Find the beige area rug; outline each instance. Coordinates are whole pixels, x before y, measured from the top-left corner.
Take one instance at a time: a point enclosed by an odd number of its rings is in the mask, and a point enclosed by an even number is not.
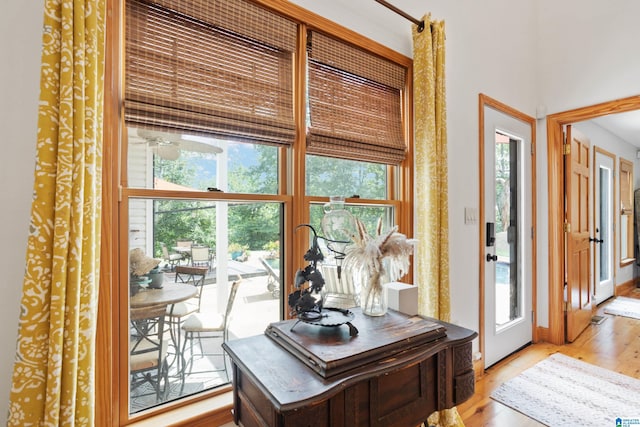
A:
[[[628,422],[640,420],[640,380],[589,364],[562,354],[556,353],[503,384],[490,395],[493,399],[516,410],[533,419],[548,426],[587,426],[602,427],[623,425],[636,426],[640,424]]]
[[[612,301],[606,304],[604,308],[604,313],[627,317],[638,319],[640,319],[640,299],[627,297],[619,296]]]

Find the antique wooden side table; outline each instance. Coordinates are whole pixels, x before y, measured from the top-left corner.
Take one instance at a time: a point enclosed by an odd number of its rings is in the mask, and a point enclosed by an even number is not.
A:
[[[263,335],[230,341],[222,345],[231,358],[233,368],[234,422],[245,427],[395,427],[415,426],[426,420],[433,411],[450,408],[467,400],[475,391],[471,341],[478,335],[471,330],[432,319],[405,315],[391,310],[383,317],[364,316],[358,309],[353,309],[353,324],[359,332],[353,337],[346,326],[325,327],[288,320],[270,325]]]

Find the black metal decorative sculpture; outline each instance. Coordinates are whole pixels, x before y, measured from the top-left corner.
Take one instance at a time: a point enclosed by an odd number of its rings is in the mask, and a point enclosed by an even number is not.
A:
[[[358,334],[358,329],[349,322],[354,319],[353,313],[348,310],[329,308],[323,309],[321,294],[325,281],[318,267],[318,262],[324,261],[324,256],[318,244],[319,237],[313,227],[308,224],[303,224],[295,228],[308,227],[313,233],[313,238],[311,246],[304,256],[305,261],[309,263],[305,268],[296,272],[295,279],[295,290],[288,297],[288,303],[291,310],[291,314],[296,316],[298,320],[307,323],[321,326],[334,327],[347,324],[349,328],[349,333],[352,337]],[[292,330],[298,322],[292,326]]]
[[[288,302],[293,314],[302,320],[312,320],[320,317],[322,308],[322,299],[313,296],[320,294],[325,282],[323,277],[317,266],[318,262],[324,260],[324,256],[318,244],[318,237],[315,229],[310,224],[302,224],[295,229],[305,226],[310,228],[313,233],[313,240],[310,249],[305,253],[304,259],[310,263],[303,269],[296,272],[295,279],[295,291],[288,296]]]

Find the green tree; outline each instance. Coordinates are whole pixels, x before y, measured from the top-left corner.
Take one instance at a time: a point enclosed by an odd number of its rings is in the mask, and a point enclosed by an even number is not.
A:
[[[229,241],[246,246],[251,250],[261,250],[266,244],[280,239],[280,204],[276,203],[252,203],[250,204],[235,205],[229,212]]]
[[[369,163],[319,156],[308,156],[306,164],[306,177],[307,185],[306,194],[310,195],[321,196],[341,195],[347,197],[358,195],[363,198],[385,198],[386,188],[386,165]]]
[[[515,148],[515,144],[511,141],[496,144],[495,157],[495,172],[496,222],[496,232],[502,232],[507,230],[510,224],[511,192],[511,150]]]
[[[307,163],[307,194],[319,196],[342,195],[348,198],[356,194],[363,198],[382,199],[386,197],[386,177],[387,169],[385,165],[368,163],[318,156],[309,156]],[[188,239],[215,248],[216,217],[215,202],[174,200],[156,200],[154,205],[156,256],[161,254],[160,241],[170,247],[177,239]],[[252,146],[238,146],[238,151],[229,156],[228,173],[228,191],[238,193],[276,194],[278,187],[278,147],[257,144]],[[236,243],[254,250],[261,250],[266,246],[280,240],[281,207],[280,203],[248,203],[231,205],[229,211],[229,243]],[[192,156],[182,156],[176,160],[170,161],[155,157],[154,169],[157,177],[172,183],[189,187],[195,185],[197,179],[202,179]],[[383,218],[385,224],[392,224],[392,219],[387,217],[390,211],[383,207],[365,207],[351,206],[347,209],[363,221],[370,233],[374,233],[378,218]],[[311,223],[321,235],[320,223],[324,213],[321,205],[311,207]],[[247,150],[255,150],[255,161],[247,166]]]
[[[196,175],[196,169],[186,158],[182,156],[175,160],[167,160],[158,156],[154,156],[154,173],[155,177],[159,178],[171,183],[185,186],[189,186],[195,177]]]
[[[229,187],[229,191],[239,193],[276,194],[278,190],[277,170],[278,158],[278,150],[276,147],[264,145],[256,145],[252,147],[256,154],[256,165],[244,166],[245,159],[240,156],[230,160],[228,177]]]
[[[251,250],[260,250],[267,244],[280,239],[280,203],[248,203],[235,205],[229,211],[229,242],[236,243],[247,247]],[[229,168],[229,191],[243,193],[275,194],[278,188],[277,171],[278,151],[276,147],[261,145],[256,145],[252,148],[256,151],[256,163],[250,166],[246,166],[241,162],[245,159],[238,158],[231,162]]]
[[[362,198],[375,199],[386,199],[386,188],[387,166],[382,164],[370,163],[319,156],[308,156],[306,164],[307,194],[317,196],[330,196],[335,195],[347,197],[357,195]],[[365,224],[370,234],[374,234],[378,219],[382,218],[384,224],[392,224],[392,219],[388,217],[389,213],[384,207],[362,206],[349,206],[345,208]],[[311,206],[310,223],[316,229],[318,233],[322,234],[320,225],[324,212],[321,206]]]
[[[215,247],[215,228],[216,224],[215,209],[215,204],[210,202],[175,200],[154,200],[154,228],[155,256],[161,257],[162,255],[160,243],[165,243],[169,248],[179,239],[189,239],[210,247]],[[175,160],[166,160],[155,156],[154,161],[154,168],[155,176],[171,183],[185,186],[189,186],[196,177],[197,170],[189,160],[182,156]]]

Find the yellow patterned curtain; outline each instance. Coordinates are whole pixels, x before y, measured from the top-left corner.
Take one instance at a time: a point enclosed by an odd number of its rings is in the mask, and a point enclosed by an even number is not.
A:
[[[425,28],[420,33],[415,25],[413,29],[414,99],[415,141],[415,175],[418,249],[417,270],[417,281],[419,288],[419,305],[421,314],[449,322],[450,312],[449,274],[448,209],[448,183],[445,78],[445,46],[444,21],[431,21],[431,16],[424,16]],[[433,413],[428,420],[428,426],[447,427],[464,426],[456,408]]]
[[[94,425],[94,383],[101,210],[103,83],[104,63],[105,0],[45,0],[36,168],[19,328],[11,391],[8,426],[31,426]]]
[[[448,321],[450,313],[449,287],[448,218],[448,187],[446,118],[444,66],[445,54],[443,22],[431,22],[429,14],[425,18],[425,29],[420,33],[414,25],[413,34],[415,137],[415,174],[418,252],[417,267],[418,283],[420,287],[419,303],[421,314]]]

